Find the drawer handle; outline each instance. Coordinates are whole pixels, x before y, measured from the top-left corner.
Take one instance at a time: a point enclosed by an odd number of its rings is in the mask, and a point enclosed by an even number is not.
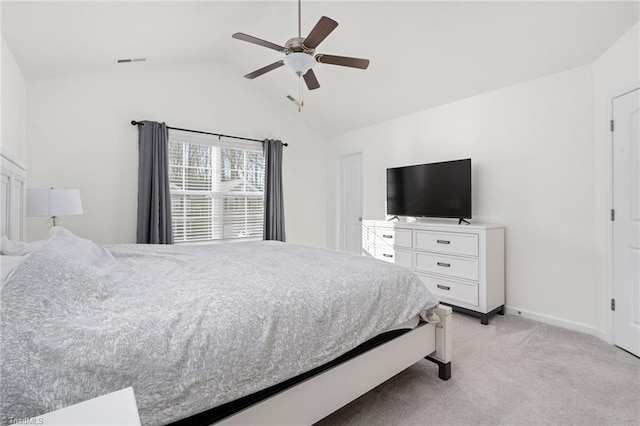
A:
[[[450,290],[450,287],[449,286],[445,286],[443,285],[437,284],[437,287],[440,289],[446,290]]]
[[[392,258],[394,256],[391,254],[383,253],[383,256],[388,258]]]
[[[382,234],[383,238],[393,238],[393,236],[388,234],[383,234],[383,236]]]
[[[437,243],[440,244],[450,244],[450,241],[446,240],[437,240]]]
[[[452,266],[448,263],[441,262],[437,262],[437,265],[443,267],[449,267]]]

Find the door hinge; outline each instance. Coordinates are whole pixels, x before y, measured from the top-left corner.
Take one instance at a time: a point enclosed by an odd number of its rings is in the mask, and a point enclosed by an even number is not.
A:
[[[613,209],[611,209],[611,215],[610,213],[611,221],[615,221],[615,210]]]
[[[612,120],[614,119],[610,120],[610,131],[613,132],[614,130],[614,120]]]
[[[615,311],[615,299],[612,298],[611,301],[611,311]]]

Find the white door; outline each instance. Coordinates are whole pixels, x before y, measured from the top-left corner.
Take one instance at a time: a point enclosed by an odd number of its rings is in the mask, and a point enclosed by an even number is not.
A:
[[[362,155],[360,153],[340,157],[340,170],[338,210],[338,226],[339,250],[352,253],[361,254],[362,246],[362,163]]]
[[[640,89],[631,92],[613,99],[613,207],[615,216],[613,222],[613,295],[616,307],[613,312],[614,330],[614,344],[640,357],[640,149]]]

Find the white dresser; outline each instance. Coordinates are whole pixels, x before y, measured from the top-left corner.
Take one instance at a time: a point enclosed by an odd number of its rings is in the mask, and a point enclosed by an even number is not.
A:
[[[504,262],[504,227],[500,225],[477,224],[467,225],[458,225],[454,223],[396,222],[365,220],[363,224],[363,254],[411,268],[439,300],[459,311],[478,316],[483,324],[488,324],[489,316],[496,313],[504,314],[505,295]]]

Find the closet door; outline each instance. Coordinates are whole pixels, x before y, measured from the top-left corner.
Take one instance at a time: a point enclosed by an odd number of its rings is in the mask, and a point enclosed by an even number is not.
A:
[[[640,357],[640,142],[640,88],[613,99],[613,207],[614,211],[613,224],[613,294],[615,306],[613,311],[614,325],[614,344]]]
[[[362,153],[340,156],[338,203],[338,233],[339,251],[362,254],[362,223],[363,209],[362,186]]]

